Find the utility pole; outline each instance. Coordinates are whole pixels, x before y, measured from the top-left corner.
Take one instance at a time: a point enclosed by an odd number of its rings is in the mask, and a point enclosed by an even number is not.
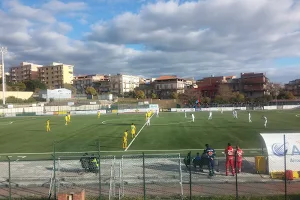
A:
[[[5,72],[4,67],[5,69],[4,62],[4,55],[7,51],[7,47],[2,47],[4,46],[0,47],[0,50],[2,58],[2,84],[3,100],[3,105],[5,105],[6,104],[5,99],[5,88],[6,90],[5,83],[5,77],[6,79],[5,74]]]

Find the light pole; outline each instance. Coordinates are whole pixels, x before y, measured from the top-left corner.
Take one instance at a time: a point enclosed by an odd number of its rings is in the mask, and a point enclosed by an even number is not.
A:
[[[4,55],[7,51],[7,47],[0,47],[0,50],[2,58],[2,84],[3,100],[3,105],[5,105],[5,88],[6,90],[5,83],[5,72],[4,67],[5,69],[4,64]]]

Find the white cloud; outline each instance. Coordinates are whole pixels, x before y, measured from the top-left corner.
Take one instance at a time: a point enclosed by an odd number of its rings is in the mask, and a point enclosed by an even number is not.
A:
[[[43,8],[50,11],[58,13],[62,12],[79,11],[86,10],[88,7],[86,3],[84,2],[75,2],[65,3],[61,1],[56,0],[52,0],[47,3],[43,5]]]
[[[111,21],[100,21],[92,25],[90,30],[82,40],[69,38],[65,34],[71,31],[78,31],[68,23],[62,22],[55,18],[56,12],[66,12],[66,16],[74,16],[77,22],[83,24],[88,23],[84,10],[92,6],[81,2],[65,3],[55,0],[50,1],[39,8],[35,8],[23,5],[16,0],[5,2],[5,12],[0,11],[0,42],[8,46],[10,51],[14,52],[14,56],[7,60],[12,64],[16,64],[24,60],[45,64],[53,61],[59,61],[75,65],[75,73],[108,73],[112,74],[123,72],[157,77],[161,74],[176,74],[183,77],[193,76],[200,77],[212,74],[219,75],[237,75],[241,72],[255,71],[260,72],[265,72],[271,77],[284,82],[299,75],[299,66],[291,66],[281,69],[276,68],[272,60],[281,57],[300,57],[300,31],[300,5],[299,1],[286,0],[278,1],[275,5],[273,0],[218,0],[183,2],[179,4],[174,1],[161,1],[145,4],[136,15],[130,11],[117,15]],[[126,48],[126,44],[132,44],[144,46],[145,50],[135,50],[131,48]]]
[[[79,22],[80,23],[84,25],[88,24],[88,21],[86,19],[82,18],[78,20]]]
[[[31,8],[33,7],[23,5],[19,2],[16,0],[10,0],[4,2],[4,7],[6,7],[11,16],[16,16],[14,17],[29,19],[33,21],[37,21],[51,23],[55,22],[56,20],[50,13],[41,9]]]

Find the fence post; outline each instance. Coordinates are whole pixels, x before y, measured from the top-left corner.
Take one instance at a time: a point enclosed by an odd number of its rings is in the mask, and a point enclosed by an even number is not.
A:
[[[54,172],[53,173],[54,187],[54,199],[56,199],[56,188],[57,190],[56,186],[57,188],[56,183],[56,155],[55,140],[53,143],[53,168]]]
[[[9,156],[7,156],[8,162],[8,166],[9,164],[8,169],[8,171],[9,175],[8,173],[9,177],[8,181],[9,183],[9,200],[13,199],[12,198],[11,193],[12,195],[11,190],[11,164]]]
[[[144,151],[142,155],[143,155],[143,186],[144,196],[144,200],[146,200],[146,190],[145,175],[145,158]]]
[[[102,195],[101,188],[101,169],[100,154],[100,140],[98,140],[98,150],[99,164],[98,172],[99,174],[98,179],[99,177],[99,200],[101,200],[101,193]]]
[[[237,150],[238,150],[236,147],[235,156],[235,173],[236,187],[236,200],[238,200],[239,196],[238,195],[238,173],[237,158]]]
[[[285,200],[287,200],[287,183],[286,168],[286,152],[287,154],[286,147],[286,136],[285,133],[283,137],[284,141],[284,178],[285,182],[284,180],[285,188]]]
[[[189,165],[189,186],[190,188],[189,187],[190,191],[190,198],[188,199],[192,200],[192,178],[191,169],[192,163],[191,154],[191,150],[188,155],[190,155],[188,157],[189,161],[188,159]]]

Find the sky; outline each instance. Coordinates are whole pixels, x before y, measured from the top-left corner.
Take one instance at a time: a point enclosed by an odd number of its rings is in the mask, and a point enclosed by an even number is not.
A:
[[[180,77],[193,77],[197,79],[208,76],[235,75],[239,77],[241,72],[263,72],[274,82],[284,83],[300,77],[300,0],[282,0],[274,2],[273,0],[109,0],[0,0],[0,46],[8,47],[8,52],[5,56],[5,65],[7,69],[24,61],[45,65],[54,62],[60,62],[74,65],[75,75],[90,74],[115,74],[119,73],[136,75],[148,78],[164,75],[176,75]]]

